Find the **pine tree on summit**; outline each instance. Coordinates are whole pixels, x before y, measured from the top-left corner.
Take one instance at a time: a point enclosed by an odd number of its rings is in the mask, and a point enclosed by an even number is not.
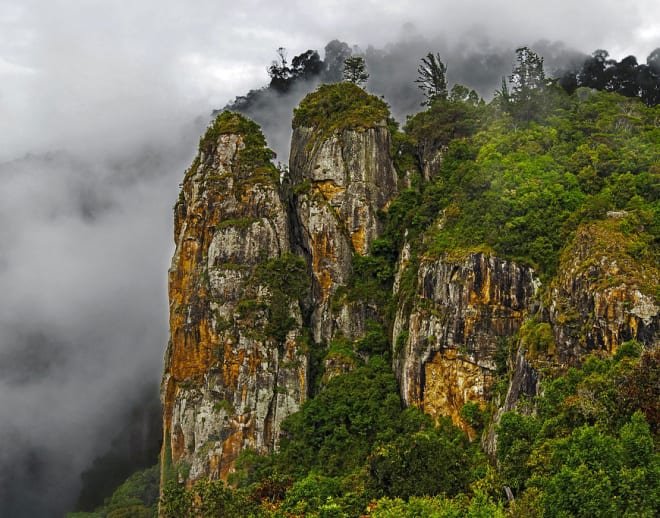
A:
[[[512,94],[515,101],[522,102],[531,100],[535,94],[543,90],[547,83],[543,66],[543,58],[531,50],[527,47],[521,47],[516,50],[517,56],[517,64],[514,68],[510,80],[513,86],[512,90]]]
[[[360,85],[366,82],[370,75],[366,71],[365,59],[360,56],[351,56],[344,59],[343,80],[351,82]]]
[[[526,122],[537,119],[542,115],[543,99],[548,83],[543,66],[544,59],[527,47],[516,48],[517,62],[510,77],[511,91],[510,95],[512,116],[516,119]]]
[[[421,63],[418,68],[418,79],[415,81],[425,96],[425,101],[421,104],[430,106],[434,101],[439,99],[446,100],[448,95],[446,76],[447,67],[442,61],[439,54],[434,55],[433,53],[429,52],[426,57],[421,59]]]

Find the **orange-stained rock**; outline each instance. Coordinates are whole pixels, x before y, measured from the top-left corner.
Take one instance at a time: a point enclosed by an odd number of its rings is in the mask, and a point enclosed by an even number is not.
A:
[[[660,284],[660,267],[656,264],[647,264],[629,254],[630,237],[619,230],[619,221],[610,218],[580,226],[573,241],[562,256],[558,275],[552,286],[549,319],[552,325],[561,363],[578,363],[582,356],[591,351],[598,350],[613,354],[621,343],[633,339],[649,347],[660,346],[660,306],[655,297],[657,288]]]
[[[299,345],[302,321],[299,299],[286,298],[287,309],[295,323],[283,340],[269,334],[271,287],[254,272],[269,259],[282,257],[290,251],[289,222],[278,179],[278,173],[267,158],[254,162],[254,153],[243,155],[247,142],[254,142],[241,133],[226,133],[216,121],[200,145],[200,152],[184,179],[179,200],[175,207],[175,252],[169,273],[170,341],[167,349],[162,387],[164,439],[163,452],[163,477],[173,475],[164,467],[170,465],[189,488],[200,477],[226,478],[239,452],[247,446],[266,453],[277,446],[281,421],[300,407],[307,393],[307,355]],[[245,120],[235,115],[223,114],[218,121],[236,116],[228,127],[244,127]]]
[[[345,319],[346,312],[331,310],[332,298],[338,287],[348,283],[353,254],[367,255],[374,239],[380,234],[382,225],[378,218],[378,212],[385,209],[397,193],[397,177],[390,155],[390,135],[384,121],[381,125],[366,129],[347,129],[335,132],[325,139],[317,140],[312,128],[295,127],[292,138],[290,160],[290,178],[295,216],[300,231],[294,236],[295,246],[309,256],[313,280],[313,296],[311,302],[313,340],[319,343],[329,343],[338,331],[354,340],[364,334],[364,315]]]
[[[406,404],[418,406],[434,416],[449,415],[458,424],[469,431],[468,425],[460,420],[460,410],[466,402],[484,403],[488,400],[496,366],[495,358],[499,343],[515,335],[532,307],[535,293],[539,284],[533,270],[529,267],[480,253],[472,253],[462,260],[430,260],[422,262],[417,273],[417,293],[412,307],[402,302],[399,307],[394,325],[394,369],[400,382],[402,396]]]
[[[488,369],[482,367],[459,355],[455,349],[449,349],[436,353],[424,367],[424,399],[422,405],[422,410],[436,419],[443,416],[450,415],[454,424],[464,429],[470,437],[474,439],[474,430],[466,424],[460,415],[461,409],[465,403],[471,402],[483,404],[486,400],[485,390],[490,387],[492,379],[492,372]]]
[[[356,230],[351,232],[351,235],[350,235],[354,250],[361,255],[366,255],[366,251],[367,249],[365,241],[365,226],[361,226]]]
[[[326,181],[321,181],[315,182],[314,187],[319,190],[322,195],[326,201],[331,202],[336,195],[344,193],[346,189],[338,185],[332,180],[328,180]]]

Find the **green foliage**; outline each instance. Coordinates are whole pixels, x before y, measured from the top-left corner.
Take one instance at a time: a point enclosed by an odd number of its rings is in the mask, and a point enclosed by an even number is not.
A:
[[[379,246],[382,241],[375,240],[372,247],[374,250],[372,255],[364,256],[354,253],[352,267],[348,285],[347,296],[348,301],[362,301],[370,303],[376,307],[385,308],[389,300],[394,273],[391,259],[379,251]]]
[[[460,415],[468,425],[472,427],[477,433],[481,433],[483,430],[486,422],[487,416],[478,403],[472,402],[466,402],[460,410]]]
[[[306,263],[302,258],[287,252],[280,256],[258,264],[255,271],[255,278],[258,282],[267,286],[272,290],[281,292],[287,297],[291,299],[298,299],[304,297],[309,286],[309,282]]]
[[[237,475],[232,479],[253,496],[276,504],[275,516],[357,516],[362,514],[369,501],[380,496],[407,498],[414,495],[455,495],[469,491],[469,486],[482,471],[484,459],[478,455],[476,443],[470,444],[466,435],[446,418],[434,424],[430,417],[413,407],[403,410],[395,380],[386,363],[374,356],[370,361],[348,373],[332,378],[321,392],[304,404],[300,411],[289,417],[282,425],[285,435],[282,439],[279,452],[263,457],[251,452],[242,453],[237,464]],[[472,503],[467,497],[455,501],[458,510],[472,509]]]
[[[356,350],[371,355],[380,355],[384,357],[389,357],[389,352],[390,346],[387,331],[382,324],[370,318],[366,323],[366,334],[356,342]]]
[[[438,97],[429,103],[429,108],[408,119],[404,129],[411,138],[416,148],[419,161],[422,166],[432,159],[436,153],[444,150],[453,140],[467,137],[471,135],[478,129],[483,112],[483,108],[467,102],[455,102],[449,101],[444,97]]]
[[[389,119],[389,110],[387,104],[378,97],[370,95],[357,85],[350,82],[344,82],[333,84],[322,84],[315,92],[309,93],[295,110],[292,124],[294,128],[301,127],[313,128],[316,138],[324,139],[336,132],[340,132],[347,129],[365,129],[375,127]]]
[[[527,357],[531,358],[535,358],[540,355],[547,356],[554,356],[556,353],[556,347],[552,330],[550,324],[543,322],[538,322],[534,319],[530,319],[522,326],[519,332],[520,340],[520,345],[525,348]]]
[[[508,108],[514,118],[519,121],[528,122],[533,120],[537,121],[542,118],[545,105],[544,97],[547,93],[548,84],[543,67],[543,58],[526,47],[516,49],[517,63],[510,78],[512,88],[508,104]]]
[[[235,308],[240,319],[251,319],[255,317],[255,315],[264,310],[266,307],[265,303],[259,300],[255,299],[241,299]]]
[[[421,63],[418,68],[418,77],[415,81],[424,94],[425,100],[424,104],[432,105],[434,101],[442,99],[447,99],[448,94],[446,76],[447,67],[442,61],[439,54],[434,55],[433,53],[429,52],[426,57],[421,59]]]
[[[314,474],[310,474],[293,484],[291,488],[287,491],[279,512],[288,513],[295,516],[318,516],[318,513],[342,493],[341,483],[339,479]]]
[[[637,412],[621,429],[618,435],[611,435],[595,427],[586,425],[573,431],[568,438],[555,441],[549,445],[550,465],[549,473],[537,473],[529,483],[540,490],[547,516],[655,516],[660,509],[660,488],[657,483],[660,472],[660,456],[653,453],[653,440],[649,433],[649,428],[641,413]]]
[[[388,439],[394,434],[401,407],[396,381],[387,364],[380,358],[374,357],[366,365],[359,367],[348,373],[331,379],[323,391],[303,405],[302,409],[285,420],[281,426],[286,435],[282,440],[278,461],[283,471],[300,474],[315,470],[324,475],[333,476],[352,471],[362,465],[376,442]]]
[[[537,419],[533,417],[521,415],[513,412],[509,412],[502,415],[498,429],[498,439],[497,456],[500,467],[500,471],[509,486],[515,490],[523,487],[530,473],[527,463],[540,425]]]
[[[374,453],[369,460],[370,485],[377,494],[384,496],[397,496],[406,499],[412,496],[433,495],[443,494],[450,496],[466,491],[470,482],[471,468],[467,447],[467,437],[449,424],[441,428],[434,427],[411,434],[400,434]]]
[[[631,367],[625,364],[618,379],[620,381],[617,393],[617,407],[620,411],[625,408],[623,415],[627,415],[638,408],[644,415],[650,427],[652,433],[656,438],[660,432],[660,394],[660,388],[658,382],[660,378],[660,349],[656,348],[652,350],[644,352],[638,361],[634,362]]]
[[[618,223],[626,230],[627,254],[647,264],[658,263],[660,236],[660,207],[657,201],[660,174],[657,168],[660,137],[655,121],[657,116],[638,102],[599,92],[584,99],[565,96],[553,101],[552,95],[544,101],[553,104],[541,124],[532,122],[514,131],[495,106],[477,107],[461,103],[437,103],[408,121],[405,129],[415,142],[419,164],[432,164],[437,152],[444,149],[436,176],[420,190],[403,191],[388,211],[388,217],[400,230],[389,239],[398,245],[404,230],[425,236],[419,252],[433,256],[480,249],[532,264],[547,280],[556,272],[562,250],[580,224],[606,217],[608,210],[628,210],[628,216]],[[623,223],[626,218],[635,219],[639,224]]]
[[[658,373],[657,366],[653,367],[658,351],[640,353],[636,344],[630,343],[624,348],[633,351],[616,359],[589,358],[581,369],[571,369],[563,376],[545,382],[543,397],[538,398],[538,416],[525,416],[510,412],[502,416],[498,430],[498,463],[505,482],[520,495],[514,508],[531,516],[563,517],[570,516],[656,516],[660,508],[660,457],[655,446],[658,438],[645,416],[657,412],[660,395],[656,382],[655,389],[629,392],[632,386],[650,387],[647,380]]]
[[[459,102],[463,102],[471,104],[476,105],[484,102],[480,98],[475,90],[471,90],[462,84],[456,83],[452,87],[448,97],[449,100],[455,103]]]
[[[193,487],[198,498],[193,504],[193,513],[194,517],[213,518],[220,516],[228,518],[251,517],[263,516],[259,503],[251,499],[245,493],[238,491],[233,491],[225,486],[222,481],[214,481],[202,479]]]
[[[157,514],[157,507],[159,495],[160,466],[157,464],[150,468],[133,474],[115,490],[111,497],[107,498],[102,506],[89,513],[68,513],[66,518],[155,518]]]
[[[635,340],[630,340],[621,344],[617,349],[615,354],[613,358],[615,362],[617,362],[625,358],[636,358],[640,357],[643,351],[643,347],[640,343]]]
[[[292,192],[296,195],[307,194],[311,192],[311,182],[307,179],[302,182],[302,183],[298,184],[293,187]]]
[[[234,414],[235,410],[231,402],[225,399],[220,399],[215,401],[213,405],[213,410],[217,412],[223,411],[229,415]]]
[[[160,515],[166,518],[215,518],[220,516],[228,518],[256,518],[268,516],[262,508],[259,502],[251,498],[245,491],[234,490],[228,489],[222,481],[203,479],[196,483],[192,490],[188,491],[185,487],[176,483],[170,484],[164,488],[162,497],[160,501]]]
[[[400,498],[383,498],[378,500],[370,510],[369,516],[375,518],[504,518],[509,515],[505,512],[502,506],[481,494],[477,494],[473,499],[462,498],[450,499],[443,496],[425,497],[413,497],[406,501]]]
[[[186,491],[185,487],[173,481],[166,484],[162,491],[162,495],[160,501],[160,514],[166,518],[192,518],[192,508],[194,495],[191,491]]]
[[[264,331],[266,335],[274,338],[280,343],[284,342],[289,331],[295,327],[296,321],[290,312],[290,305],[294,302],[299,302],[307,294],[310,284],[305,260],[288,252],[281,256],[259,263],[256,268],[251,281],[266,286],[270,289],[270,301],[265,307],[268,311],[268,322],[265,327]],[[238,312],[247,314],[251,311],[258,310],[262,306],[256,301],[242,300],[237,307]],[[249,308],[246,304],[252,304]]]
[[[173,462],[172,453],[170,433],[166,430],[163,444],[162,467],[162,481],[165,485],[176,481],[178,478],[177,472]]]
[[[630,97],[639,97],[649,106],[657,105],[660,101],[660,69],[658,65],[658,57],[660,53],[656,48],[647,59],[647,64],[638,64],[635,56],[627,56],[619,62],[613,59],[608,59],[609,53],[605,50],[600,49],[595,51],[591,56],[585,60],[581,70],[566,72],[559,82],[569,93],[580,87],[586,87],[614,92]]]
[[[251,448],[242,449],[235,463],[236,471],[229,475],[229,483],[239,488],[246,488],[250,486],[254,487],[254,493],[259,495],[260,499],[266,499],[270,501],[278,500],[282,500],[286,492],[291,486],[293,482],[293,478],[289,475],[285,475],[278,473],[274,465],[274,456],[267,456],[261,455]]]
[[[110,513],[118,511],[123,506],[132,501],[133,505],[142,506],[154,511],[158,501],[159,491],[160,466],[158,464],[148,469],[131,475],[113,494],[109,502],[106,506]]]
[[[287,93],[298,80],[306,80],[318,75],[323,68],[323,64],[317,51],[309,50],[293,58],[290,68],[286,57],[287,53],[285,48],[279,47],[276,51],[278,59],[272,62],[268,69],[268,73],[271,79],[268,89],[272,89],[279,93]],[[242,109],[249,112],[250,105],[256,101],[259,97],[259,91],[251,90],[247,96],[238,98],[232,104],[232,108]]]
[[[391,129],[391,152],[394,165],[399,177],[409,174],[416,174],[418,176],[419,165],[417,162],[415,152],[415,140],[409,135],[396,129]]]

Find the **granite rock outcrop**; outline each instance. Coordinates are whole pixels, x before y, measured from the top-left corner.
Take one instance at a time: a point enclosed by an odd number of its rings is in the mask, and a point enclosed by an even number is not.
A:
[[[169,274],[170,322],[171,339],[167,349],[162,389],[164,414],[163,477],[175,477],[190,483],[202,477],[226,479],[239,452],[247,446],[265,454],[277,446],[280,422],[299,408],[307,393],[307,359],[301,340],[302,317],[300,303],[306,289],[304,261],[290,254],[287,212],[280,192],[279,171],[269,162],[272,157],[257,126],[236,114],[225,113],[219,116],[202,140],[199,153],[183,182],[180,198],[175,207],[175,252]]]

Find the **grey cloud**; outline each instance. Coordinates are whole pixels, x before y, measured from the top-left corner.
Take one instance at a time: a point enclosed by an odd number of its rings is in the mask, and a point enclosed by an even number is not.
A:
[[[128,157],[105,157],[56,153],[24,158],[0,166],[0,179],[4,187],[0,194],[0,255],[3,265],[0,282],[6,301],[0,309],[0,509],[2,516],[48,516],[44,509],[57,515],[71,509],[80,486],[79,476],[95,456],[101,454],[122,425],[121,415],[144,396],[143,383],[150,386],[149,398],[156,399],[167,329],[166,271],[172,250],[171,209],[183,171],[191,159],[200,125],[191,126],[188,134],[162,141],[158,155],[148,149]]]

